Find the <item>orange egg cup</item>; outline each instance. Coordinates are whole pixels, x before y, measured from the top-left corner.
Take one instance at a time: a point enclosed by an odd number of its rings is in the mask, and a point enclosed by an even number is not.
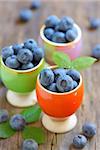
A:
[[[44,113],[43,117],[42,118],[42,122],[45,128],[52,132],[59,133],[63,133],[68,131],[74,128],[77,122],[77,117],[76,119],[75,113],[79,107],[81,105],[84,93],[84,89],[82,77],[80,74],[80,81],[79,85],[76,88],[69,92],[61,93],[52,92],[46,89],[40,84],[39,77],[39,75],[37,79],[36,90],[36,91],[38,102]],[[55,68],[53,65],[52,69]]]

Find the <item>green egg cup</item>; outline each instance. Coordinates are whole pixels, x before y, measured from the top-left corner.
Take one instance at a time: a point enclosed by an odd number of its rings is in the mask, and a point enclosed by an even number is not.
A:
[[[1,78],[4,84],[8,90],[6,95],[8,102],[12,105],[16,107],[26,107],[34,105],[36,102],[36,98],[35,89],[37,77],[40,72],[44,67],[45,64],[44,57],[37,66],[31,69],[25,70],[18,70],[12,69],[6,66],[3,61],[1,57],[0,59],[1,65],[0,70],[1,74]]]

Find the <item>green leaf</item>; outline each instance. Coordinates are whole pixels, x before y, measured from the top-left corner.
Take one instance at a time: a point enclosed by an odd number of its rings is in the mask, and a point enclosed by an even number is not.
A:
[[[58,67],[65,68],[70,68],[71,66],[71,61],[68,55],[65,54],[61,52],[54,52],[53,57],[54,58],[52,58],[54,62]]]
[[[45,134],[42,128],[33,127],[29,127],[29,126],[25,128],[22,133],[22,137],[25,139],[30,139],[30,138],[35,140],[38,144],[41,144],[45,142]]]
[[[4,122],[6,123],[1,123],[0,126],[0,138],[8,138],[14,135],[16,131],[15,131],[10,127],[9,122]]]
[[[30,123],[38,121],[40,118],[41,113],[41,109],[38,104],[37,104],[33,106],[25,109],[21,112],[22,116],[24,116],[25,119],[27,123]]]
[[[80,71],[81,70],[85,69],[91,66],[96,60],[95,58],[89,57],[80,57],[72,61],[72,68]]]

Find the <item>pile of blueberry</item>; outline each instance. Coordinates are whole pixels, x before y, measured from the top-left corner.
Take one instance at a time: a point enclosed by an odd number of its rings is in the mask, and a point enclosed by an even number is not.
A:
[[[41,71],[39,79],[40,79],[40,84],[41,82],[42,86],[49,90],[53,92],[56,92],[61,93],[70,91],[76,88],[78,85],[80,81],[80,73],[77,71],[73,69],[68,69],[58,68],[56,69],[52,69],[54,70],[48,69],[44,69]]]
[[[67,16],[62,18],[61,20],[56,16],[52,15],[54,16],[50,16],[46,19],[45,24],[44,34],[47,39],[54,42],[59,43],[66,43],[71,42],[76,39],[77,35],[78,35],[77,28],[75,26],[74,20],[70,17]]]
[[[26,40],[23,44],[15,44],[11,46],[5,47],[2,49],[2,57],[5,64],[7,66],[13,69],[21,70],[25,70],[30,69],[38,65],[41,60],[44,56],[44,53],[42,48],[38,47],[38,46],[35,40],[31,39]]]

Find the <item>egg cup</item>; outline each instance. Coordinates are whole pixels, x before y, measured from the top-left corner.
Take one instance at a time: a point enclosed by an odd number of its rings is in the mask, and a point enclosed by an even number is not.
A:
[[[44,57],[37,66],[31,69],[25,70],[18,70],[12,69],[6,66],[3,61],[1,57],[0,59],[1,65],[0,74],[1,72],[1,78],[4,84],[8,90],[6,95],[7,99],[8,102],[12,105],[16,107],[26,107],[34,105],[36,102],[36,98],[35,89],[37,77],[40,72],[44,67],[45,62],[44,61]]]
[[[53,59],[52,61],[52,56],[55,51],[63,52],[64,53],[68,55],[69,55],[69,56],[72,60],[80,56],[80,55],[82,48],[82,35],[80,27],[76,24],[73,25],[76,27],[78,34],[77,38],[73,41],[68,43],[56,43],[49,40],[45,37],[44,32],[45,26],[44,24],[40,30],[39,44],[43,47],[45,51],[45,55],[46,61],[50,64],[54,64]]]
[[[75,113],[79,107],[81,105],[84,93],[84,89],[82,76],[80,74],[80,80],[79,84],[76,88],[71,91],[63,93],[59,93],[50,91],[46,89],[41,85],[39,79],[39,75],[37,79],[36,90],[37,99],[40,106],[43,111],[42,123],[46,129],[52,132],[57,133],[63,133],[72,130],[75,126],[77,122],[77,118],[75,114]],[[53,68],[55,67],[50,67]]]

